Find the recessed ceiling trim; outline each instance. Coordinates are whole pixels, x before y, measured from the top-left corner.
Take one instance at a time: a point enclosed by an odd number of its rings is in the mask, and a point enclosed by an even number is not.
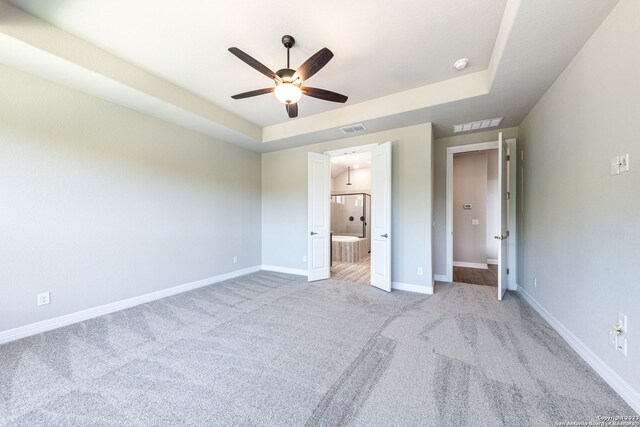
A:
[[[356,123],[394,115],[488,94],[489,90],[487,83],[487,72],[484,70],[448,80],[393,94],[307,117],[270,126],[263,128],[263,142],[268,142],[325,130],[342,126],[346,123]]]

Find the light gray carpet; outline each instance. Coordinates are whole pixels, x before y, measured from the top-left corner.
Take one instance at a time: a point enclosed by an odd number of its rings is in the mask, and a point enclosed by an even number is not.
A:
[[[296,426],[523,425],[552,425],[556,422],[596,420],[596,416],[629,415],[634,413],[523,300],[512,294],[502,303],[495,300],[495,289],[471,285],[440,285],[432,298],[399,291],[388,294],[365,285],[331,281],[307,284],[305,278],[276,273],[260,272],[0,346],[0,425],[225,425]]]

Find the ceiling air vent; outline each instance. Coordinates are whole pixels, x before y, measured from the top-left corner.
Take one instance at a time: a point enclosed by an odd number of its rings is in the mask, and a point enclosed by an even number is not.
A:
[[[345,126],[340,128],[341,131],[346,134],[350,134],[366,130],[366,127],[361,123],[357,124],[356,124]]]
[[[478,121],[462,124],[453,125],[453,133],[465,132],[480,129],[484,129],[499,126],[504,118],[504,117],[489,119]]]

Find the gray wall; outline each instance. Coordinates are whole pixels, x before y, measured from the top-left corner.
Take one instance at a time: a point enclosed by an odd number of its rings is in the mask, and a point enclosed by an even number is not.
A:
[[[259,155],[201,135],[0,65],[0,196],[2,203],[0,218],[0,331],[210,277],[261,263],[260,194],[261,164]],[[36,293],[51,291],[51,305],[36,307]],[[239,264],[231,263],[234,255],[239,256]]]
[[[524,151],[524,193],[519,195],[524,204],[524,213],[520,218],[521,266],[519,284],[552,315],[608,365],[640,392],[640,377],[640,274],[640,134],[638,125],[640,118],[640,51],[637,45],[640,38],[640,3],[636,0],[621,0],[614,10],[525,119],[520,128],[520,149]],[[629,340],[627,358],[608,346],[608,335],[620,311],[628,315]],[[631,170],[623,175],[610,176],[609,167],[611,157],[629,152]],[[537,287],[533,286],[533,277],[537,277]]]
[[[393,183],[392,234],[393,238],[392,273],[393,281],[428,286],[432,284],[431,261],[431,174],[430,170],[432,134],[431,124],[427,123],[378,133],[370,134],[269,153],[262,154],[262,196],[263,264],[296,269],[306,270],[307,266],[302,259],[307,253],[307,152],[323,152],[339,148],[391,141],[393,146],[392,177]],[[418,276],[416,270],[421,265],[424,269],[424,276]]]
[[[434,239],[433,243],[434,253],[433,266],[434,274],[446,275],[446,148],[448,147],[494,141],[498,140],[498,133],[502,132],[505,139],[518,138],[518,127],[513,127],[449,137],[434,139],[434,166],[433,170],[434,190]]]
[[[487,165],[488,159],[487,152],[454,154],[453,168],[453,261],[458,262],[486,264],[487,258],[486,233],[487,201],[487,176],[488,172]],[[464,204],[470,204],[472,209],[464,209]],[[472,220],[477,220],[478,224],[474,225]]]

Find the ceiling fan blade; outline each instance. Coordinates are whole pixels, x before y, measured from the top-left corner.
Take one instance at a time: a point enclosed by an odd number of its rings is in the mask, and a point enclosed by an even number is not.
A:
[[[261,95],[274,92],[274,88],[263,88],[265,89],[260,89],[234,95],[231,97],[234,99],[242,99],[260,95]]]
[[[344,95],[334,92],[322,89],[304,86],[301,86],[300,88],[303,94],[316,98],[328,101],[335,102],[344,103],[347,101],[348,97]]]
[[[299,77],[303,82],[307,80],[321,69],[331,60],[334,55],[329,49],[325,47],[316,53],[304,62],[298,69],[295,73],[293,77],[294,83]]]
[[[276,81],[281,82],[282,80],[272,71],[254,58],[247,54],[241,50],[235,47],[228,48],[228,50],[237,57],[250,66],[268,77]]]
[[[297,103],[293,103],[291,104],[285,104],[286,108],[286,110],[290,118],[294,118],[298,116],[298,107]]]

